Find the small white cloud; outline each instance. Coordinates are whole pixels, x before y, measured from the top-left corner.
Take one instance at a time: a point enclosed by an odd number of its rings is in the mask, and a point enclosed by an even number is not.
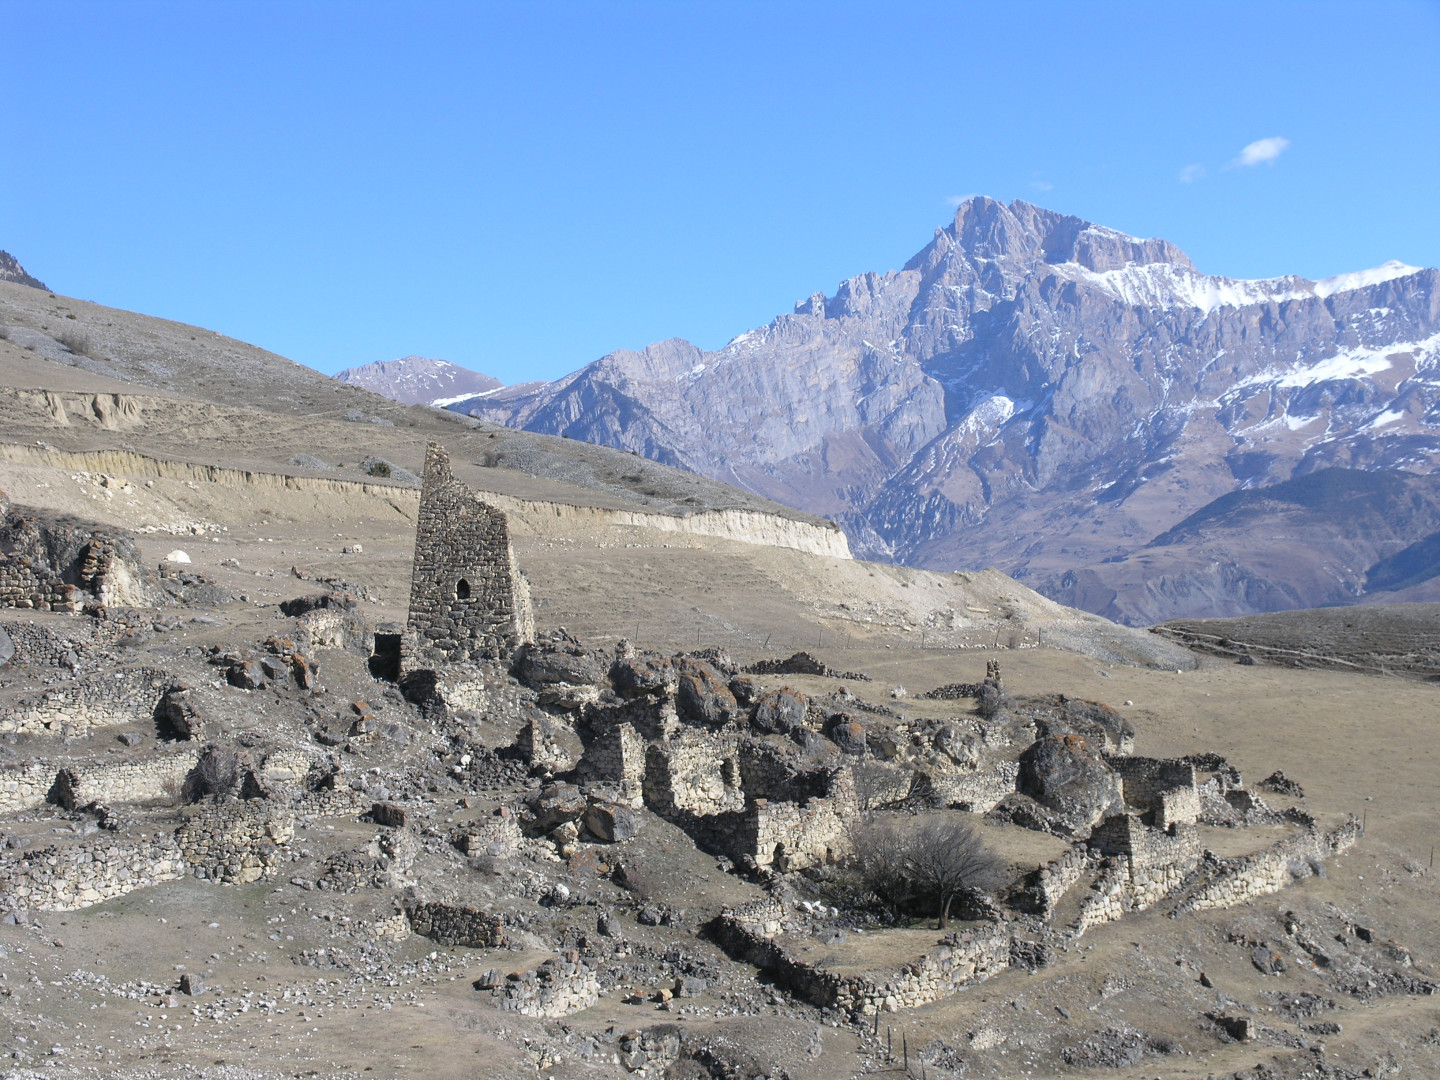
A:
[[[1030,186],[1033,190],[1041,192],[1047,192],[1053,190],[1054,185],[1044,180],[1037,179],[1030,182]]]
[[[975,197],[975,192],[970,194],[949,196],[945,201],[947,205],[957,208],[964,203]]]
[[[1193,183],[1204,178],[1207,174],[1205,167],[1200,164],[1191,164],[1186,166],[1179,172],[1178,177],[1180,182],[1188,184]]]
[[[1271,164],[1289,147],[1290,143],[1288,139],[1278,136],[1257,140],[1244,147],[1239,155],[1231,164],[1235,167],[1248,167],[1264,163]]]

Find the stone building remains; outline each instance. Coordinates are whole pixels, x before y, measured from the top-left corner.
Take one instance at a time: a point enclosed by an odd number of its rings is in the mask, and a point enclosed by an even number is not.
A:
[[[505,656],[535,636],[527,583],[516,567],[505,513],[485,503],[452,475],[446,450],[435,442],[427,450],[417,527],[406,642],[411,667]]]

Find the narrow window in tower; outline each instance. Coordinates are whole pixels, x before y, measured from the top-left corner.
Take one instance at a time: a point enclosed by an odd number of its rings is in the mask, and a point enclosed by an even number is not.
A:
[[[457,582],[455,593],[457,599],[462,600],[470,599],[471,591],[468,580],[462,578]]]

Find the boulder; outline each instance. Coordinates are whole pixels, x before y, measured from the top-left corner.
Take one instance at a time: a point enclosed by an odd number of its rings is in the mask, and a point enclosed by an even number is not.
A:
[[[548,833],[564,822],[579,820],[587,811],[587,801],[585,796],[575,784],[555,783],[546,786],[527,798],[527,807],[530,813],[529,829],[538,833]]]
[[[751,724],[753,729],[761,733],[787,733],[796,726],[803,726],[809,710],[809,701],[803,693],[790,687],[782,687],[763,695],[756,705]]]
[[[675,692],[676,684],[676,671],[667,657],[637,657],[631,656],[616,661],[611,669],[611,680],[616,692],[625,697],[631,698],[645,694],[666,696]]]
[[[956,764],[971,769],[978,767],[980,755],[975,737],[963,731],[959,725],[951,722],[941,724],[932,737],[934,747]]]
[[[845,714],[838,714],[831,719],[828,732],[830,738],[844,752],[848,754],[860,755],[865,753],[867,748],[866,728],[853,718]]]
[[[404,808],[392,802],[377,802],[372,806],[371,815],[376,824],[383,826],[395,828],[402,828],[406,823],[406,812]]]
[[[605,801],[591,803],[585,813],[584,824],[587,831],[598,840],[609,843],[621,842],[632,838],[638,834],[640,817],[632,808],[623,804]]]
[[[564,644],[559,646],[539,645],[527,645],[522,648],[514,664],[514,672],[517,678],[532,688],[539,689],[559,684],[575,686],[595,686],[602,682],[606,673],[602,657],[577,645]]]
[[[157,722],[165,732],[178,739],[190,739],[199,737],[201,730],[201,719],[195,706],[193,690],[187,684],[177,684],[165,691],[156,707],[154,715]]]
[[[760,695],[760,688],[753,679],[746,676],[735,676],[730,679],[728,687],[741,707],[748,707],[753,706]]]
[[[718,727],[734,719],[738,711],[738,704],[719,671],[707,662],[681,658],[674,662],[678,674],[676,696],[677,710],[682,719],[695,723]]]
[[[1100,754],[1085,737],[1074,734],[1052,736],[1035,741],[1020,757],[1019,790],[1043,806],[1055,811],[1073,830],[1091,826],[1113,808],[1122,810],[1119,781]]]
[[[242,689],[251,690],[263,689],[267,684],[267,679],[264,672],[258,663],[251,661],[243,661],[231,665],[226,672],[226,679],[229,684]]]

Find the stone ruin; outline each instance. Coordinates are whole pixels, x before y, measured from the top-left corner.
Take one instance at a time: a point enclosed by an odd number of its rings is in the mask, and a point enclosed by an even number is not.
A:
[[[148,603],[154,593],[153,584],[140,568],[138,553],[132,543],[117,533],[102,526],[15,507],[4,492],[0,490],[0,607],[65,612],[77,612],[116,604],[135,605]]]
[[[528,584],[516,567],[506,514],[482,501],[451,474],[448,455],[440,444],[431,442],[427,451],[417,526],[405,649],[408,668],[507,656],[534,636]]]

